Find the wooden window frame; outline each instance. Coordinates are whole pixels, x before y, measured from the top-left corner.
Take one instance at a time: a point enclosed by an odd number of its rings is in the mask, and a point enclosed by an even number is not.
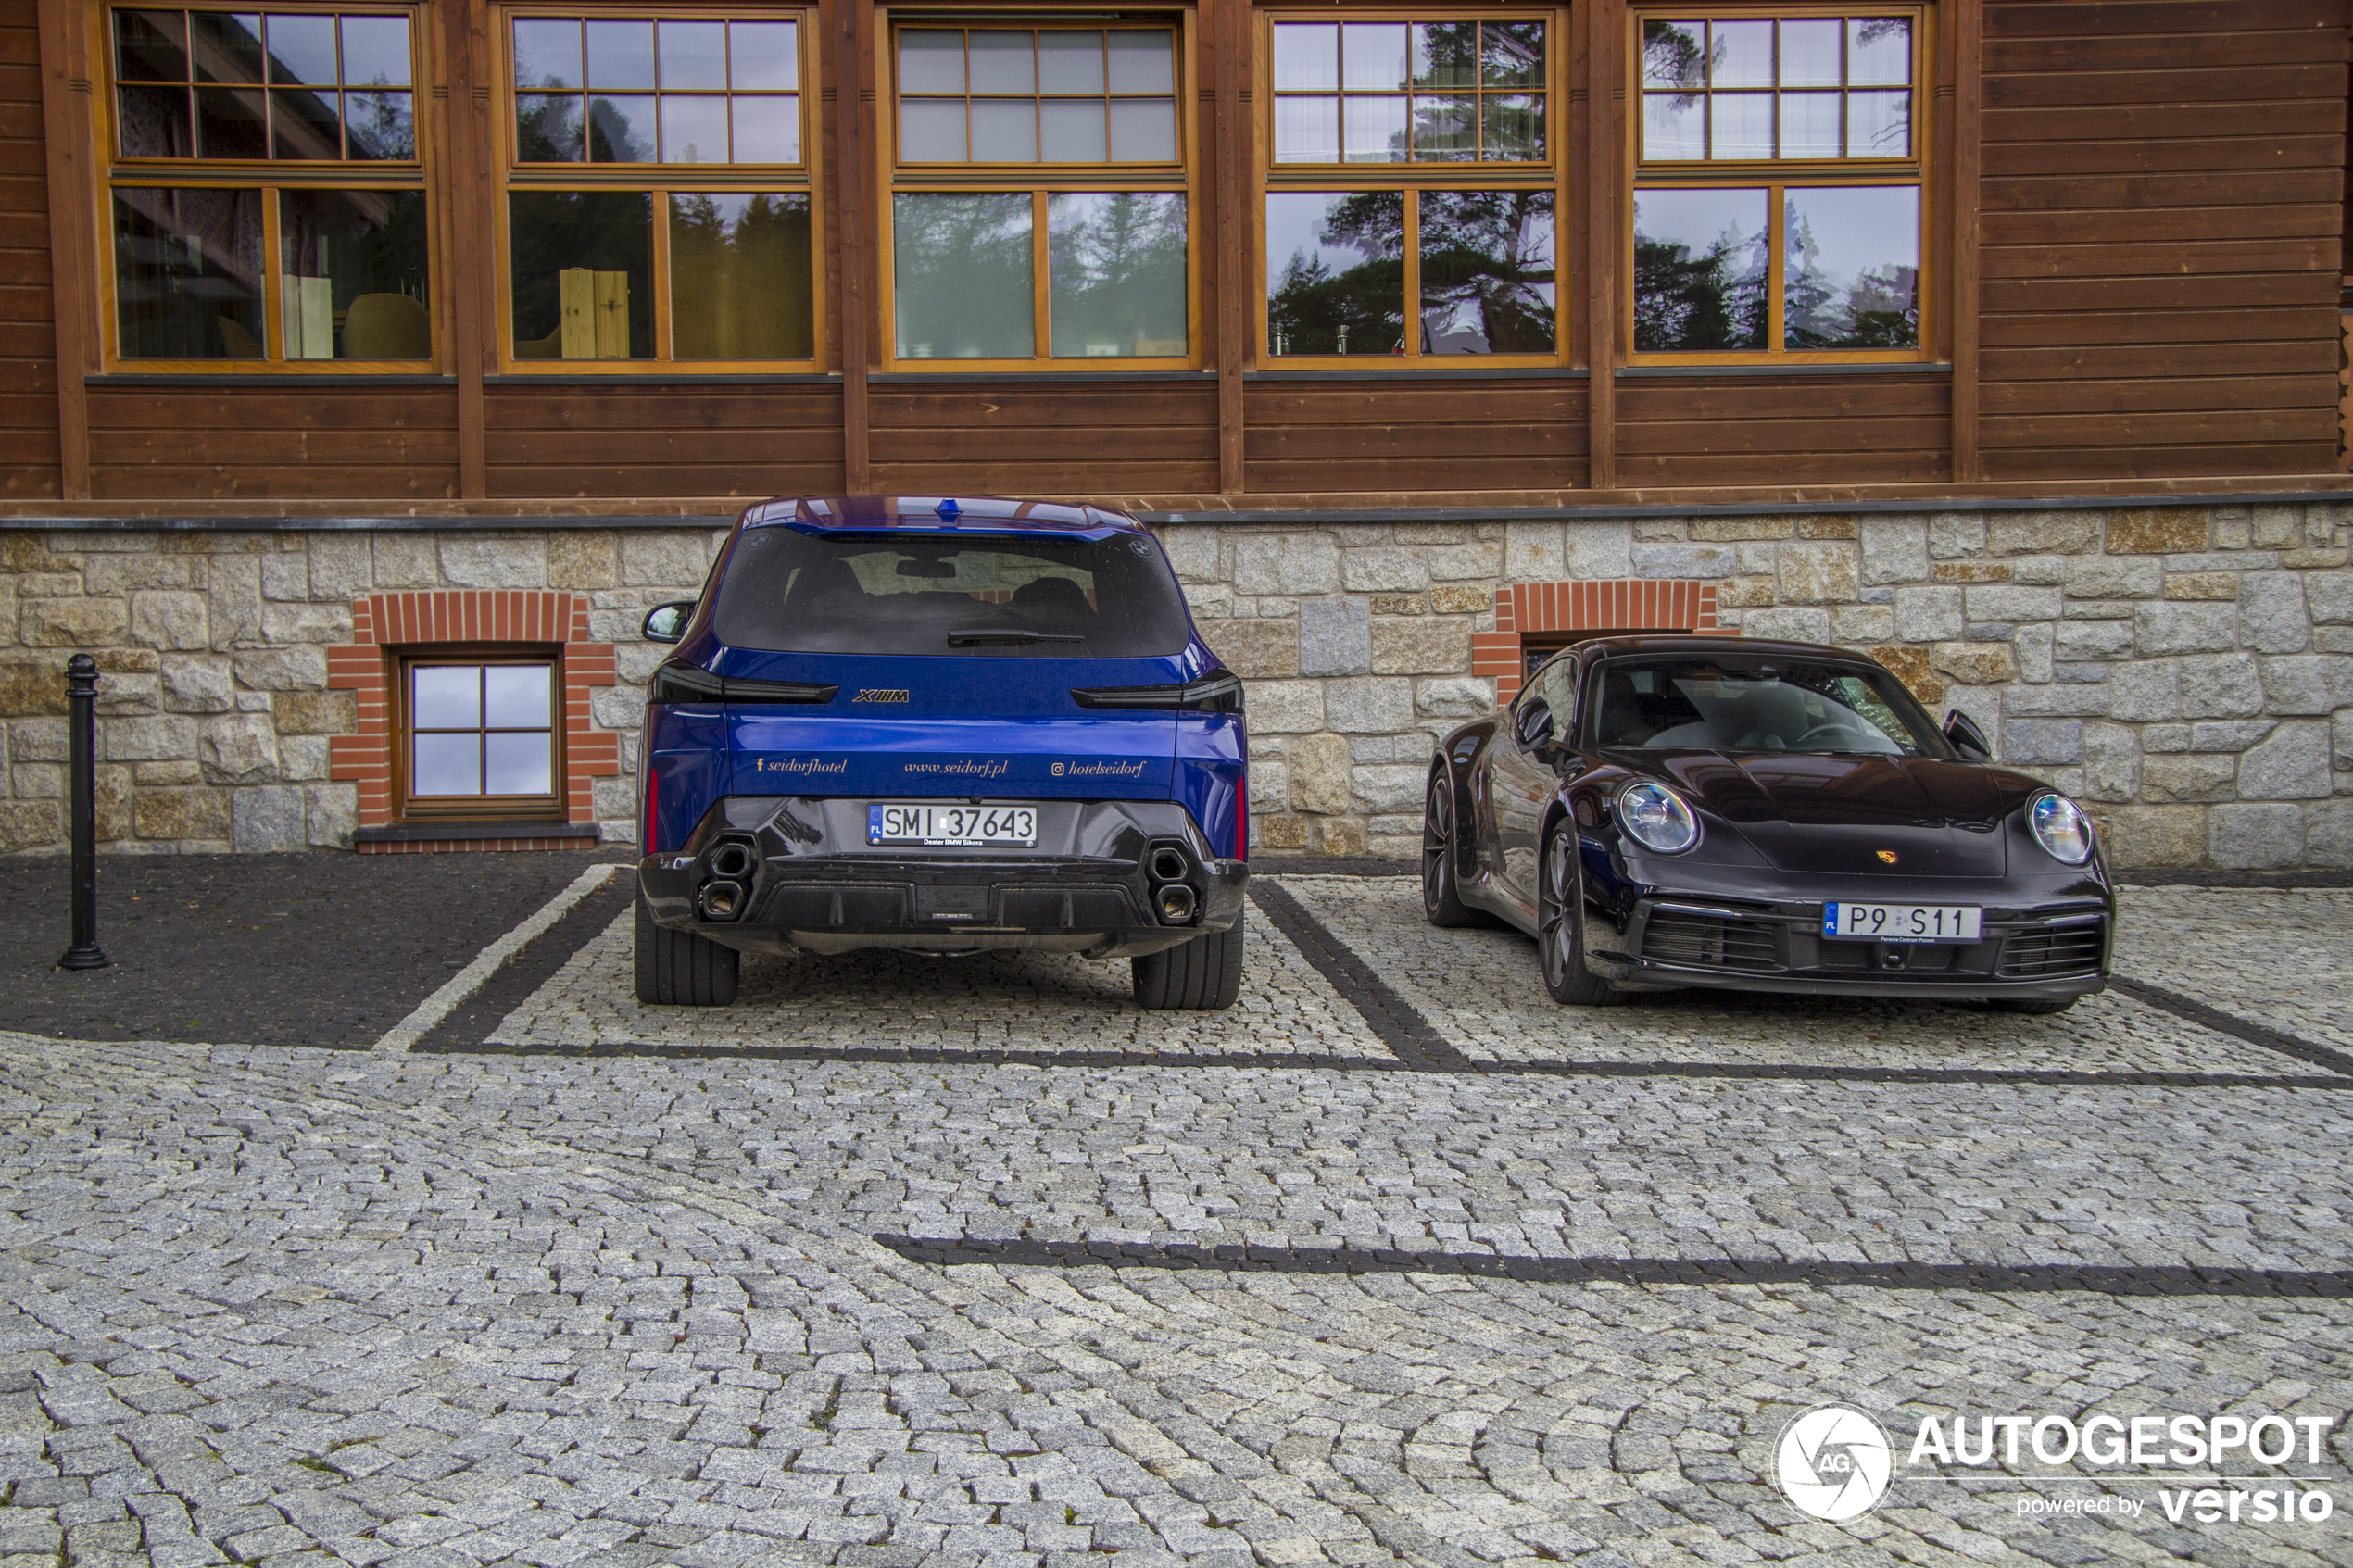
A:
[[[1208,228],[1202,202],[1197,105],[1195,10],[1189,4],[1113,11],[1092,10],[1063,19],[1051,10],[1011,13],[876,7],[877,218],[880,362],[887,371],[940,375],[999,372],[1162,373],[1198,370],[1205,364],[1209,324],[1203,320],[1202,250]],[[1124,26],[1167,26],[1173,35],[1177,157],[1172,164],[901,163],[899,157],[898,34],[901,29],[1111,31]],[[1179,194],[1186,202],[1187,352],[1181,356],[1056,357],[1051,353],[1051,278],[1047,226],[1047,200],[1055,194]],[[1033,332],[1038,352],[1027,358],[900,358],[896,327],[896,204],[897,194],[1030,194]]]
[[[97,276],[102,369],[107,373],[288,376],[434,373],[447,362],[450,325],[442,262],[443,218],[437,199],[434,86],[445,81],[436,34],[425,5],[335,0],[306,5],[297,0],[254,0],[250,3],[187,0],[151,8],[125,2],[93,6],[88,19],[90,57],[104,63],[94,127],[101,172],[95,194],[104,260]],[[409,23],[414,159],[383,161],[130,157],[121,154],[114,13],[143,8],[254,14],[401,16]],[[426,197],[426,266],[433,352],[423,359],[283,358],[280,196],[285,191],[371,191],[422,192]],[[126,358],[121,353],[114,198],[117,189],[255,189],[262,195],[262,356],[256,358]]]
[[[1933,251],[1939,192],[1933,149],[1934,10],[1929,0],[1903,0],[1894,4],[1691,5],[1651,3],[1627,7],[1624,94],[1629,105],[1618,220],[1626,282],[1617,304],[1626,363],[1634,366],[1927,364],[1935,362],[1935,298],[1943,273]],[[1648,164],[1642,157],[1643,125],[1642,31],[1644,20],[1794,20],[1901,16],[1912,20],[1911,153],[1905,158],[1683,160]],[[1784,345],[1785,194],[1793,188],[1904,187],[1919,192],[1918,346],[1908,349],[1787,349]],[[1635,343],[1634,204],[1642,190],[1764,189],[1768,194],[1767,345],[1764,349],[1638,351]]]
[[[665,379],[766,373],[822,373],[830,367],[832,349],[825,299],[828,263],[815,60],[821,31],[815,6],[763,9],[720,6],[624,6],[520,4],[491,6],[494,98],[493,218],[497,351],[500,374],[565,378],[657,375]],[[795,21],[800,158],[794,164],[677,163],[522,163],[517,155],[513,25],[517,19]],[[810,213],[812,354],[796,359],[674,359],[668,203],[673,194],[783,194],[805,197]],[[645,194],[651,201],[647,277],[655,350],[648,357],[618,359],[518,358],[515,354],[510,194],[534,192]]]
[[[394,678],[393,812],[396,821],[469,822],[565,821],[568,785],[566,748],[567,700],[563,648],[560,645],[496,644],[420,645],[390,650]],[[544,795],[418,797],[412,790],[414,722],[411,671],[419,667],[524,665],[547,669],[550,687],[549,745],[551,790]],[[477,726],[476,734],[489,733],[489,726]]]
[[[1421,5],[1262,10],[1256,14],[1252,172],[1251,207],[1255,363],[1261,370],[1451,370],[1566,368],[1577,362],[1578,337],[1571,301],[1572,253],[1579,229],[1571,206],[1572,136],[1576,117],[1570,114],[1571,8],[1504,5],[1446,6]],[[1274,157],[1276,94],[1273,83],[1273,28],[1280,22],[1424,21],[1542,20],[1546,25],[1544,81],[1547,157],[1541,162],[1425,161],[1379,163],[1276,163]],[[1402,297],[1405,326],[1399,353],[1389,355],[1275,355],[1269,319],[1266,199],[1271,194],[1383,191],[1405,192]],[[1425,354],[1421,350],[1419,196],[1423,191],[1545,190],[1554,193],[1554,350],[1548,354]]]

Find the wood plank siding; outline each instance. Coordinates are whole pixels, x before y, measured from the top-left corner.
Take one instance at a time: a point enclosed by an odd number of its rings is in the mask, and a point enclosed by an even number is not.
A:
[[[1941,374],[1879,374],[1846,376],[1765,376],[1748,377],[1636,376],[1618,383],[1617,463],[1620,483],[1629,487],[1927,483],[1949,478],[1950,383]]]
[[[2088,4],[1987,0],[1984,28],[1982,459],[1987,479],[2025,480],[2327,471],[2338,444],[2337,315],[2344,209],[2347,13],[2335,0],[2145,0]]]
[[[485,389],[486,492],[491,498],[754,497],[794,493],[836,493],[843,488],[840,393],[829,384],[635,386],[503,384]]]
[[[1164,494],[1214,493],[1218,481],[1216,388],[1210,377],[1189,376],[1178,381],[1161,378],[1078,381],[1058,385],[1036,381],[927,386],[907,378],[875,382],[868,388],[870,448],[875,488],[931,495],[963,491],[1018,495],[1097,494],[1116,490]]]
[[[1430,489],[1579,489],[1588,483],[1587,385],[1582,380],[1543,379],[1384,382],[1377,378],[1326,382],[1273,378],[1248,383],[1245,399],[1245,476],[1252,493],[1320,493]]]
[[[312,386],[145,386],[93,388],[90,402],[91,477],[94,500],[443,501],[458,495],[455,388],[436,386],[370,387],[345,383]]]
[[[50,498],[59,495],[59,456],[55,334],[38,21],[35,0],[0,0],[0,498]]]

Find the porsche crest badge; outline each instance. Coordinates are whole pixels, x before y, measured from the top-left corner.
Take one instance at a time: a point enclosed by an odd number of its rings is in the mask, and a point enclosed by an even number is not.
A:
[[[1886,864],[1893,865],[1897,864],[1898,857],[1895,851],[1887,849],[1881,849],[1876,852],[1878,859]]]

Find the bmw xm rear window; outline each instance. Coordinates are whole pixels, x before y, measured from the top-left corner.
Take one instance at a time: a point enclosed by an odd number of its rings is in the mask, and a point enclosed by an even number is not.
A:
[[[735,546],[712,612],[716,633],[728,646],[760,650],[828,654],[1069,658],[1132,658],[1174,655],[1185,647],[1189,629],[1180,590],[1155,543],[1125,533],[1102,540],[924,535],[814,536],[786,526],[749,529]]]

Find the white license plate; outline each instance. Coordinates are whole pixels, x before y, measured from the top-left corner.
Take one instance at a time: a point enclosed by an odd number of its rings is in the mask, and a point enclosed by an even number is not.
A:
[[[1835,902],[1825,904],[1822,932],[1825,938],[1910,943],[1970,942],[1980,941],[1982,910],[1978,907]]]
[[[943,847],[1036,847],[1038,817],[1034,807],[869,805],[868,839],[870,845]]]

